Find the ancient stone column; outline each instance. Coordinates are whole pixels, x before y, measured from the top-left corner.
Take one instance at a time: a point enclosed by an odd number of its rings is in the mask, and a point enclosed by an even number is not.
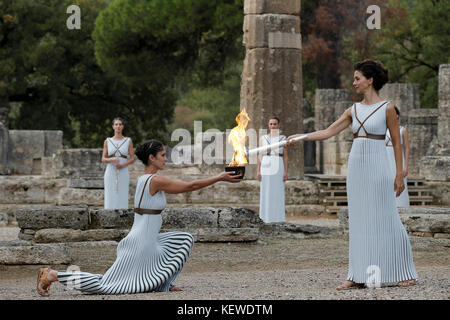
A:
[[[411,110],[415,110],[420,108],[420,104],[419,89],[418,84],[410,83],[387,83],[382,88],[379,93],[380,97],[385,100],[390,100],[393,104],[399,108],[400,112],[400,124],[404,126],[407,124],[408,115]]]
[[[247,129],[255,129],[257,133],[261,129],[266,129],[270,115],[277,115],[281,121],[281,133],[287,136],[303,132],[303,121],[301,113],[302,101],[302,74],[300,22],[299,14],[300,10],[300,0],[244,0],[244,35],[243,42],[246,48],[246,54],[242,76],[241,95],[241,109],[246,108],[251,120]],[[289,179],[303,179],[303,144],[298,144],[289,149]],[[245,176],[250,178],[256,176],[256,165],[248,165]]]
[[[318,171],[324,174],[346,174],[348,157],[351,147],[353,139],[351,128],[349,127],[339,134],[331,138],[324,141],[318,141],[316,144],[316,164]],[[335,121],[353,104],[350,98],[350,92],[346,89],[317,89],[315,95],[315,122],[316,130],[321,130],[325,129]]]
[[[7,127],[1,122],[0,123],[0,175],[9,173],[8,172],[7,167],[9,139],[9,132]]]

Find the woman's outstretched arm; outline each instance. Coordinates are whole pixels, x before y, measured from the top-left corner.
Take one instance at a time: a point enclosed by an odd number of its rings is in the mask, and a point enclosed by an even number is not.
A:
[[[340,117],[340,118],[330,125],[327,129],[321,130],[316,131],[311,133],[308,133],[305,141],[320,141],[328,139],[336,135],[348,127],[352,123],[351,108],[350,106]],[[304,134],[295,134],[297,135],[292,135],[287,138],[288,142],[288,145],[291,145],[296,142],[289,141],[293,138]]]
[[[191,182],[186,182],[178,180],[173,180],[162,176],[158,176],[154,177],[151,181],[150,190],[150,194],[153,195],[160,190],[167,192],[165,193],[174,194],[187,192],[191,192],[208,186],[220,181],[225,181],[235,183],[242,181],[234,172],[222,172],[222,173],[214,177],[203,179],[196,180]]]

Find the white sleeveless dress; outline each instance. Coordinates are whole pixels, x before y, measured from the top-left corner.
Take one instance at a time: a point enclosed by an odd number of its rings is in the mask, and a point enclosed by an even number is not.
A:
[[[107,163],[104,175],[104,209],[127,209],[129,206],[128,200],[129,196],[129,171],[128,166],[117,170],[114,163]],[[122,164],[128,161],[126,157],[128,157],[129,153],[130,138],[126,137],[120,140],[115,140],[111,138],[107,138],[107,153],[108,157],[118,157],[121,165]]]
[[[84,292],[102,294],[129,294],[156,291],[168,291],[182,270],[191,253],[194,242],[193,236],[185,232],[175,232],[159,233],[162,223],[161,214],[141,214],[135,213],[133,225],[128,235],[118,243],[116,262],[103,275],[77,271],[58,271],[58,282]],[[164,191],[159,191],[152,197],[149,192],[150,181],[154,175],[145,174],[138,179],[134,204],[136,208],[159,210],[166,208],[166,200]],[[139,203],[143,191],[141,206]],[[149,178],[148,184],[144,182]]]
[[[270,151],[270,155],[265,155],[262,157],[261,164],[260,203],[259,214],[260,218],[266,223],[277,222],[285,222],[285,185],[283,180],[284,170],[284,166],[283,157],[278,156],[283,154],[285,148],[278,148],[280,149]],[[262,138],[262,146],[280,142],[287,138],[283,135],[272,138],[266,134]]]
[[[391,170],[394,178],[396,174],[396,170],[395,155],[392,143],[389,129],[387,129],[386,136],[386,148]],[[407,177],[404,177],[404,181],[405,189],[401,194],[396,200],[397,207],[409,207],[410,203],[407,185]],[[405,165],[404,148],[403,136],[402,136],[404,128],[403,126],[400,126],[401,149],[402,149],[402,161],[403,169]]]
[[[349,269],[347,279],[358,283],[366,283],[375,282],[383,284],[392,284],[402,281],[418,278],[414,265],[412,252],[408,236],[399,216],[393,191],[394,185],[394,177],[391,171],[386,149],[384,137],[380,140],[358,137],[354,139],[348,161],[347,184],[349,222]],[[386,120],[386,103],[364,122],[365,119],[384,102],[380,102],[374,105],[368,106],[357,103],[352,107],[352,124],[353,134],[358,131],[361,121],[367,133],[378,135],[384,135],[387,129]],[[363,129],[359,131],[358,136],[366,135]],[[378,281],[371,281],[375,275]],[[357,119],[355,115],[355,108],[357,112]]]

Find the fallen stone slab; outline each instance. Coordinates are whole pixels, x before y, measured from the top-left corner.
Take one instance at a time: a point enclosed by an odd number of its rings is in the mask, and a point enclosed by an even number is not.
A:
[[[134,214],[135,214],[133,209],[89,209],[90,222],[89,229],[128,229],[132,227],[134,219]]]
[[[183,230],[167,229],[161,229],[161,232],[182,231],[190,233],[194,238],[194,242],[250,242],[257,241],[260,235],[259,232],[259,228],[198,228],[196,229],[187,229]]]
[[[336,236],[338,236],[342,234],[341,228],[334,228],[318,226],[307,224],[304,225],[285,222],[279,222],[275,223],[268,223],[263,225],[260,229],[260,233],[262,236],[269,237],[296,238],[326,238]]]
[[[65,228],[86,230],[89,226],[89,215],[87,206],[38,206],[26,209],[21,209],[16,212],[16,218],[18,225],[21,229],[29,229],[36,230],[52,228]]]
[[[32,244],[22,241],[13,241],[5,243],[6,242],[0,243],[0,265],[43,265],[66,264],[70,264],[72,260],[72,252],[70,247],[60,244]]]
[[[32,240],[36,243],[59,243],[76,242],[99,241],[119,241],[124,238],[128,234],[129,230],[127,229],[124,230],[120,229],[103,229],[83,230],[61,229],[42,229],[37,231]]]

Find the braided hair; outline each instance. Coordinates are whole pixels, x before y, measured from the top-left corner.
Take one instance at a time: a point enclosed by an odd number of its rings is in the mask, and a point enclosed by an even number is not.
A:
[[[163,150],[164,146],[160,141],[153,139],[152,139],[143,143],[136,147],[135,154],[138,158],[138,159],[142,161],[144,165],[148,166],[148,160],[150,155],[152,155],[156,158],[157,153]]]

